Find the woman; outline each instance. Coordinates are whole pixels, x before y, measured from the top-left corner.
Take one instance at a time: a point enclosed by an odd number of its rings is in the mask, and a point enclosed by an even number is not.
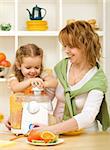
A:
[[[98,127],[97,118],[102,125],[102,129],[105,130],[110,126],[109,116],[108,114],[107,107],[105,99],[105,94],[107,90],[107,81],[103,71],[100,66],[99,63],[101,55],[101,46],[99,42],[99,38],[92,28],[90,24],[85,21],[77,21],[67,25],[61,30],[59,35],[59,39],[63,46],[68,57],[62,60],[55,66],[55,70],[59,83],[56,89],[56,93],[57,103],[54,113],[59,123],[51,126],[46,126],[36,123],[39,127],[35,128],[35,130],[41,131],[45,130],[49,130],[57,134],[64,133],[70,131],[75,131],[83,128],[87,131],[98,131]]]

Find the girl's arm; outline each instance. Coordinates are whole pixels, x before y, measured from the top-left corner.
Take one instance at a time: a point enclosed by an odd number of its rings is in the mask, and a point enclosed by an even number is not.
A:
[[[39,82],[39,87],[43,87],[43,83],[44,84],[42,79],[38,77],[37,78],[33,78],[27,79],[23,81],[19,82],[15,76],[14,79],[13,77],[10,81],[9,79],[9,86],[13,92],[20,92],[32,85],[33,87],[33,83],[37,82],[38,84]]]
[[[22,91],[31,85],[31,79],[28,79],[20,82],[16,79],[11,79],[13,80],[9,81],[9,86],[13,92],[21,92]]]

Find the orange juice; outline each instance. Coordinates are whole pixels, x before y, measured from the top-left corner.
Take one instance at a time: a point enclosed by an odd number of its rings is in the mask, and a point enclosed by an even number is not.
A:
[[[4,118],[4,115],[0,113],[0,122],[2,122]]]
[[[22,103],[19,101],[17,101],[15,94],[14,94],[10,96],[10,119],[12,128],[19,129],[21,128],[21,124],[22,114]]]

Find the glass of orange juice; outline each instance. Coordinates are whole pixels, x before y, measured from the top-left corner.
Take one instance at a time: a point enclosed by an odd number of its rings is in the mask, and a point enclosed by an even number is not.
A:
[[[0,122],[2,122],[4,118],[4,116],[1,112],[0,114]]]

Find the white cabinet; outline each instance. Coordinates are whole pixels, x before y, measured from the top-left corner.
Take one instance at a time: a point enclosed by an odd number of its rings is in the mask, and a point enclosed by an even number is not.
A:
[[[15,1],[13,0],[0,0],[0,24],[3,23],[5,23],[10,22],[12,25],[12,31],[16,30],[15,29]]]
[[[21,45],[29,43],[33,43],[44,49],[44,59],[45,65],[49,67],[53,67],[59,60],[61,60],[64,55],[63,50],[61,46],[58,41],[58,34],[61,28],[65,26],[67,22],[68,18],[69,19],[83,20],[96,19],[99,29],[97,32],[99,34],[102,45],[103,54],[104,56],[104,68],[108,77],[110,74],[110,72],[107,72],[107,67],[109,63],[109,51],[110,47],[109,42],[109,38],[110,28],[109,30],[110,24],[109,19],[108,17],[110,5],[110,1],[108,0],[53,0],[0,0],[0,24],[3,23],[9,23],[13,26],[12,27],[11,31],[0,31],[0,51],[4,51],[6,55],[9,60],[13,63],[14,61],[15,53],[17,48]],[[43,20],[46,20],[48,23],[48,30],[46,31],[26,31],[26,21],[29,20],[29,15],[27,9],[26,11],[27,7],[31,12],[33,10],[32,9],[36,4],[40,7],[46,8],[47,12],[47,13]],[[7,114],[8,112],[7,107],[8,109],[9,97],[10,93],[7,87],[7,84],[4,79],[0,79],[0,111],[5,111],[3,112]],[[110,82],[110,77],[109,77],[109,84]],[[1,94],[4,92],[5,90],[5,94]],[[106,24],[109,23],[109,26]]]

